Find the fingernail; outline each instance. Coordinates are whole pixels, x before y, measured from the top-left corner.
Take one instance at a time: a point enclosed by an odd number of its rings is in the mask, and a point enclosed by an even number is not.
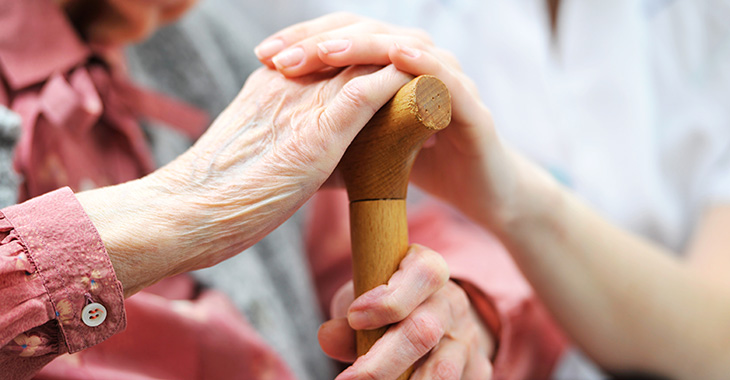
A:
[[[420,55],[420,51],[419,51],[415,49],[403,46],[400,45],[396,43],[396,48],[400,50],[403,54],[411,58],[416,58]]]
[[[304,51],[300,46],[295,48],[289,49],[277,54],[272,60],[274,64],[278,69],[282,69],[292,67],[297,65],[301,63],[304,59]]]
[[[338,40],[331,40],[322,42],[317,45],[319,49],[322,53],[327,54],[337,53],[347,50],[351,45],[351,40],[340,39]]]
[[[368,328],[370,324],[370,319],[367,311],[355,311],[349,313],[347,317],[349,325],[354,329],[358,330]]]
[[[270,57],[276,54],[284,48],[284,44],[283,41],[277,38],[272,40],[266,41],[257,46],[254,50],[255,55],[260,59],[265,59]]]

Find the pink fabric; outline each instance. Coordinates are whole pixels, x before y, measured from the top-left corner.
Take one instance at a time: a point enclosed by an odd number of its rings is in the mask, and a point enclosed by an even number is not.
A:
[[[99,235],[69,189],[62,189],[0,211],[0,378],[30,379],[45,365],[36,378],[59,379],[130,379],[187,378],[293,379],[292,373],[222,294],[210,290],[197,294],[193,280],[185,275],[167,279],[125,301]],[[136,120],[139,116],[152,117],[173,125],[192,138],[201,134],[207,115],[177,101],[132,86],[126,80],[112,51],[87,47],[80,39],[52,0],[0,1],[0,102],[22,116],[22,137],[16,149],[15,165],[24,178],[20,197],[30,198],[65,185],[77,190],[131,180],[153,169],[153,164],[143,133]],[[81,308],[91,302],[99,302],[107,308],[108,318],[98,327],[87,327],[80,319]]]
[[[196,295],[195,285],[189,276],[183,275],[166,280],[127,299],[125,307],[129,323],[125,331],[94,347],[73,355],[63,355],[44,368],[36,378],[65,380],[92,379],[126,380],[131,379],[227,379],[262,380],[295,379],[293,375],[276,354],[269,348],[224,295],[214,291],[205,291]]]
[[[98,234],[71,191],[64,188],[5,209],[0,214],[0,357],[3,378],[27,379],[48,363],[36,379],[159,379],[237,378],[254,380],[273,379],[294,379],[287,367],[246,322],[235,308],[222,294],[212,291],[196,294],[194,281],[188,276],[179,276],[164,281],[124,301],[121,288]],[[108,313],[105,321],[97,327],[89,327],[82,322],[80,315],[83,307],[93,301],[104,305]],[[67,352],[76,354],[63,356],[49,364],[52,359]],[[126,326],[127,330],[112,337]]]
[[[65,188],[31,200],[25,203],[4,209],[0,215],[0,280],[2,295],[0,303],[0,362],[6,370],[38,369],[59,353],[79,351],[104,340],[123,329],[126,323],[123,308],[122,290],[97,232],[69,189]],[[89,327],[81,321],[82,308],[92,302],[102,303],[107,309],[107,316],[104,323],[96,327]]]
[[[197,137],[206,125],[207,117],[204,113],[149,91],[143,91],[129,84],[117,59],[118,51],[91,48],[82,42],[58,6],[51,0],[4,1],[0,7],[0,70],[9,92],[2,96],[11,109],[22,116],[22,134],[15,153],[15,164],[24,181],[21,187],[21,200],[68,185],[75,191],[127,181],[141,176],[153,170],[154,164],[143,133],[137,122],[138,117],[151,117],[175,126],[190,137]]]
[[[430,201],[409,212],[409,233],[411,242],[424,245],[442,254],[449,265],[452,279],[460,283],[469,295],[477,309],[498,340],[497,354],[494,359],[495,379],[547,379],[566,346],[566,340],[535,296],[530,286],[522,276],[507,252],[496,239],[443,205]],[[318,193],[310,203],[307,237],[307,248],[323,312],[328,315],[330,301],[338,288],[352,277],[349,239],[348,204],[346,192],[329,190]]]

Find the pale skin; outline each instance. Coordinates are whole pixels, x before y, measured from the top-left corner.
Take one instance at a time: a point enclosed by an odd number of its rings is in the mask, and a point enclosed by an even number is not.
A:
[[[484,228],[495,233],[511,253],[523,272],[565,331],[601,366],[612,371],[637,371],[658,374],[677,379],[725,379],[730,371],[730,264],[730,238],[726,230],[730,222],[730,205],[709,205],[695,231],[694,238],[681,259],[666,249],[611,224],[546,173],[499,140],[488,109],[481,102],[473,84],[462,72],[453,56],[433,46],[424,32],[396,27],[346,14],[335,14],[290,27],[266,39],[257,50],[260,61],[290,77],[297,77],[329,66],[342,67],[355,64],[393,64],[400,70],[414,75],[429,74],[439,77],[449,87],[453,101],[453,124],[437,136],[435,145],[421,153],[413,173],[413,181],[426,190],[452,204]],[[429,181],[429,173],[440,182]],[[358,298],[353,305],[365,303]],[[361,358],[351,368],[359,367]]]

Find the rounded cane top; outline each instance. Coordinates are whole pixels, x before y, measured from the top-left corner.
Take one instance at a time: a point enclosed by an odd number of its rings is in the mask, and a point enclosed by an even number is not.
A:
[[[345,153],[340,165],[350,200],[355,201],[382,199],[405,199],[410,171],[416,156],[421,146],[429,137],[449,125],[451,117],[451,104],[449,92],[443,82],[432,76],[425,75],[417,77],[400,89],[394,97],[379,110],[357,136]]]

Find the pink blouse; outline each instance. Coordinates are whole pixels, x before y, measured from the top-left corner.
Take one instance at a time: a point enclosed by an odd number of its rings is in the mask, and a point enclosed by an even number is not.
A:
[[[46,378],[51,379],[155,379],[159,378],[192,379],[206,378],[289,379],[294,377],[281,359],[264,342],[225,296],[215,291],[199,291],[191,278],[185,275],[163,281],[124,301],[120,286],[99,235],[69,188],[52,191],[66,185],[75,191],[132,180],[153,170],[153,161],[143,133],[136,119],[148,116],[174,126],[194,139],[207,123],[207,115],[177,101],[131,86],[120,67],[116,52],[93,48],[83,43],[56,4],[50,0],[1,1],[0,7],[0,103],[22,116],[22,134],[16,146],[14,164],[22,178],[20,199],[35,198],[0,211],[0,379]]]
[[[22,116],[22,136],[16,148],[15,165],[22,177],[21,195],[27,202],[0,210],[0,379],[21,379],[154,379],[163,378],[186,379],[290,379],[294,377],[281,358],[265,343],[225,296],[212,290],[199,291],[187,274],[167,279],[125,300],[100,237],[72,192],[134,179],[153,169],[151,157],[137,118],[153,117],[174,125],[195,138],[206,118],[201,113],[178,102],[136,88],[128,83],[115,54],[84,45],[52,0],[0,1],[0,103]],[[466,289],[485,321],[496,334],[499,346],[495,361],[497,379],[546,379],[565,342],[508,256],[495,239],[440,205],[432,204],[411,216],[411,240],[431,247],[445,255],[455,278]],[[342,194],[323,193],[312,202],[307,247],[310,257],[319,296],[325,311],[335,290],[351,277],[345,201]]]

